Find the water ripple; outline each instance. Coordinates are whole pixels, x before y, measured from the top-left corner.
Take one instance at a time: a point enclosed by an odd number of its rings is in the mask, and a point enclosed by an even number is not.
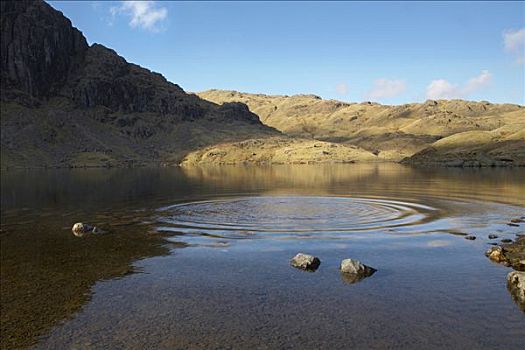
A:
[[[162,229],[187,233],[228,235],[245,234],[319,234],[342,233],[416,227],[436,220],[439,216],[439,209],[426,205],[402,201],[359,197],[339,197],[293,196],[286,197],[270,196],[261,197],[245,197],[185,203],[162,208],[159,222],[163,225]]]

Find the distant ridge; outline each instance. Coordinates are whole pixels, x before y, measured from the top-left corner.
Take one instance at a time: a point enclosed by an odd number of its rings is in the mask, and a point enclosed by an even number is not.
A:
[[[263,123],[293,137],[311,138],[319,140],[357,146],[377,155],[379,160],[390,161],[402,161],[409,164],[422,165],[472,166],[506,166],[525,165],[525,107],[514,104],[495,104],[485,101],[480,102],[457,100],[429,100],[423,103],[414,103],[390,106],[371,102],[350,103],[333,100],[324,100],[314,95],[274,96],[223,90],[208,90],[197,94],[201,97],[215,103],[234,102],[246,103],[251,111],[257,114]]]

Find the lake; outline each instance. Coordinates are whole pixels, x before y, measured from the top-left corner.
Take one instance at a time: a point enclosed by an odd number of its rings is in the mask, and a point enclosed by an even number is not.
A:
[[[509,226],[510,219],[525,216],[525,169],[416,169],[394,164],[344,164],[244,167],[40,170],[3,170],[1,180],[1,348],[72,349],[200,349],[204,348],[253,349],[299,348],[304,349],[452,349],[518,348],[525,343],[525,314],[513,300],[506,286],[506,276],[512,269],[490,262],[483,254],[490,244],[525,232],[525,225]],[[375,274],[356,283],[339,272],[340,260],[351,257],[377,269]],[[320,257],[321,265],[316,272],[307,272],[290,267],[289,259],[300,251]],[[104,232],[75,237],[70,230],[74,222],[85,222],[101,228]],[[475,235],[477,240],[466,240],[464,235]],[[500,238],[490,240],[487,235],[496,233]]]

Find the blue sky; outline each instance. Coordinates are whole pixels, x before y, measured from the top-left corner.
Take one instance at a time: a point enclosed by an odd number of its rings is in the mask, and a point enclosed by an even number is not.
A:
[[[99,43],[112,48],[129,61],[158,72],[188,91],[200,91],[214,88],[271,94],[313,93],[322,97],[348,101],[371,100],[389,104],[423,101],[429,98],[458,98],[525,104],[525,2],[195,2],[57,1],[48,1],[52,6],[61,11],[83,32],[90,44]]]

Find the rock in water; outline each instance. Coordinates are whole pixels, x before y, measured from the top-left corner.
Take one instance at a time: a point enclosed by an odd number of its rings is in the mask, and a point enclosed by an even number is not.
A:
[[[98,229],[97,228],[87,224],[82,223],[78,222],[80,223],[75,223],[72,228],[72,231],[75,236],[80,237],[87,233],[93,232]]]
[[[477,237],[472,235],[468,235],[464,237],[465,239],[470,240],[475,240],[476,238]]]
[[[508,274],[507,279],[507,285],[508,289],[511,294],[513,299],[523,312],[525,312],[525,272],[512,271]]]
[[[293,257],[290,261],[291,266],[308,271],[316,271],[320,264],[320,259],[311,255],[306,254],[302,253],[298,253],[297,255]]]
[[[498,263],[507,263],[507,260],[504,254],[503,249],[503,248],[499,246],[495,246],[488,249],[485,253],[485,255],[491,260]]]
[[[499,236],[496,234],[489,234],[488,237],[490,239],[497,239]]]
[[[340,270],[342,274],[342,279],[347,283],[355,283],[361,280],[366,277],[368,277],[375,273],[377,270],[369,266],[363,264],[359,261],[354,259],[345,259],[341,261]]]

